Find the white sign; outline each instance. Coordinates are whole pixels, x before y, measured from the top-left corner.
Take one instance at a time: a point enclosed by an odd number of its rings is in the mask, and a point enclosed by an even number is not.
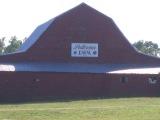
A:
[[[71,56],[74,57],[98,57],[98,43],[72,43],[71,46]]]

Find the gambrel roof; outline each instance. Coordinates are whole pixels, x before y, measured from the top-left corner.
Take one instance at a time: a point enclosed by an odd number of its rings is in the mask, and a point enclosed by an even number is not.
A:
[[[138,52],[134,49],[127,39],[116,25],[114,21],[109,17],[101,13],[93,8],[83,3],[74,8],[38,26],[20,48],[16,53],[0,56],[0,71],[31,71],[61,72],[78,72],[101,73],[120,72],[119,70],[129,69],[133,72],[132,68],[141,68],[143,72],[143,68],[154,68],[160,66],[160,59],[155,57],[148,56]],[[72,43],[78,43],[97,44],[99,53],[97,57],[75,57],[71,55],[71,49]]]

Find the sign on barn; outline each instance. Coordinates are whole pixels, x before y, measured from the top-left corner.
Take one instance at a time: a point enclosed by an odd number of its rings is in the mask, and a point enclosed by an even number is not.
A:
[[[71,56],[74,57],[98,57],[98,43],[72,43],[71,46]]]

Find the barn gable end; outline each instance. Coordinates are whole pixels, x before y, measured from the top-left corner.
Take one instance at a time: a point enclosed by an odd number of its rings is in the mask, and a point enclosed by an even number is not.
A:
[[[51,62],[74,63],[80,63],[113,64],[140,64],[145,63],[147,64],[160,63],[160,59],[142,54],[137,52],[128,41],[119,29],[111,18],[99,12],[93,8],[83,3],[76,7],[60,15],[37,27],[36,29],[26,41],[16,53],[2,56],[0,56],[0,61],[5,62]],[[82,56],[73,56],[73,48],[76,43],[80,47],[93,47],[97,46],[96,51],[87,51],[90,56],[80,55]],[[93,54],[88,52],[96,52],[95,58]],[[80,52],[79,50],[75,52]]]

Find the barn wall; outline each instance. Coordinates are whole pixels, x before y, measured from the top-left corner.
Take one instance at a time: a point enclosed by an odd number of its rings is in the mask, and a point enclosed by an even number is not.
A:
[[[159,75],[142,74],[131,74],[125,75],[127,74],[121,74],[117,75],[115,74],[111,74],[113,75],[109,75],[112,80],[111,81],[110,86],[111,86],[110,88],[109,95],[114,97],[115,96],[120,97],[124,96],[128,96],[132,97],[135,96],[159,96],[160,94],[160,79]],[[148,80],[148,78],[152,78],[155,77],[157,81],[157,83],[155,84],[150,84]],[[126,76],[128,78],[128,82],[124,83],[121,82],[121,80],[123,76]]]
[[[21,100],[26,99],[34,99],[50,97],[56,98],[59,97],[95,97],[102,96],[111,97],[132,96],[158,96],[160,91],[160,83],[159,78],[156,74],[155,77],[156,76],[158,80],[157,84],[149,84],[148,81],[148,77],[153,76],[154,75],[126,75],[128,76],[128,82],[123,84],[120,80],[122,76],[127,76],[125,75],[102,74],[97,74],[67,73],[33,73],[21,72],[17,73],[11,72],[0,72],[0,100],[13,99],[17,99]]]

